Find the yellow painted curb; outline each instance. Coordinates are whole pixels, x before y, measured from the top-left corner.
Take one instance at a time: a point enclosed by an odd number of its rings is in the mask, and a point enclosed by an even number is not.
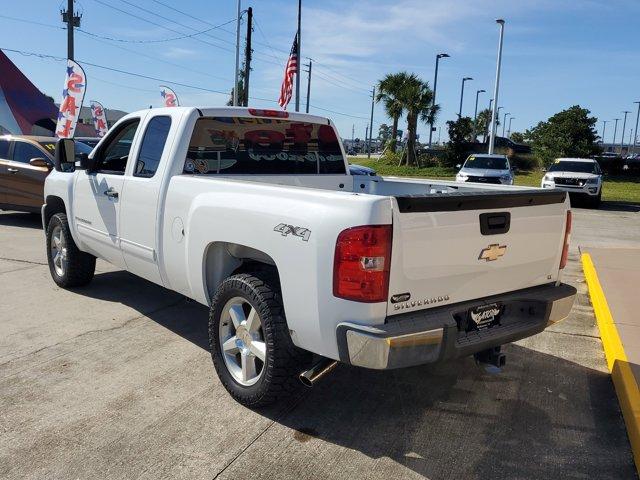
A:
[[[640,475],[640,392],[637,382],[631,369],[607,302],[590,255],[585,253],[582,257],[583,269],[596,319],[599,329],[608,368],[610,370],[625,422],[637,470]]]

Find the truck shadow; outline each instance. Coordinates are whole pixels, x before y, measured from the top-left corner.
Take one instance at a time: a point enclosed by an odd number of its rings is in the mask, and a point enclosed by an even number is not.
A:
[[[506,346],[507,364],[502,373],[489,374],[469,357],[451,363],[391,371],[373,371],[341,365],[327,378],[310,390],[304,390],[285,405],[257,410],[259,414],[287,428],[284,434],[267,435],[260,441],[267,444],[270,455],[286,457],[289,451],[304,456],[319,479],[336,472],[320,462],[327,454],[316,457],[316,448],[340,453],[335,446],[359,452],[372,459],[388,459],[400,466],[428,478],[498,478],[631,479],[636,477],[625,429],[609,375],[520,345]],[[127,305],[200,348],[208,350],[207,308],[123,271],[100,273],[88,287],[76,290],[78,294]],[[290,467],[290,462],[273,460],[266,463],[264,474],[277,479],[280,468]],[[324,447],[318,440],[332,444]]]
[[[42,229],[42,221],[39,214],[21,212],[8,211],[4,212],[0,212],[0,225],[4,226],[8,226],[21,228]]]

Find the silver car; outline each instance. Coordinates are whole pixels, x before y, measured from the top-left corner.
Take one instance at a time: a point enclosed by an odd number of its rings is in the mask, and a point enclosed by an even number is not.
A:
[[[601,200],[603,180],[602,172],[597,161],[592,159],[570,158],[559,158],[553,162],[542,179],[541,184],[541,188],[555,188],[564,190],[569,192],[572,197],[581,197],[587,200],[591,205],[595,207],[599,206]]]

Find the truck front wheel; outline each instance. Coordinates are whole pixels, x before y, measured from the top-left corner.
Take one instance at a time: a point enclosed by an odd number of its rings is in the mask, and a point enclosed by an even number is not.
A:
[[[66,214],[59,213],[52,216],[47,226],[46,236],[47,258],[51,275],[56,284],[63,288],[68,288],[82,286],[88,284],[94,276],[96,260],[94,256],[79,250],[72,237],[70,232]]]
[[[231,276],[222,282],[216,292],[211,305],[209,321],[209,340],[213,362],[222,384],[237,401],[249,407],[257,407],[270,404],[288,395],[298,387],[297,374],[307,367],[311,355],[293,345],[289,334],[277,280],[264,273],[249,274],[245,273]]]

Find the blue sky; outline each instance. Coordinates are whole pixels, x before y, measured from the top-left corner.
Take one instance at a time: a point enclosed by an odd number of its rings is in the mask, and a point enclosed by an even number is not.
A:
[[[512,131],[521,131],[575,103],[590,109],[600,120],[622,117],[622,110],[634,111],[628,116],[627,131],[635,125],[636,101],[640,99],[640,54],[635,24],[640,15],[640,3],[636,0],[492,0],[354,0],[303,0],[302,56],[314,58],[310,112],[329,116],[335,121],[343,137],[350,138],[352,126],[361,139],[368,122],[371,86],[387,73],[405,70],[416,73],[432,84],[435,54],[447,51],[452,57],[441,61],[437,95],[443,110],[439,120],[445,138],[444,121],[454,118],[458,110],[461,78],[468,75],[475,79],[467,83],[463,112],[472,116],[476,89],[493,90],[498,33],[495,18],[506,18],[500,105],[514,116]],[[236,0],[161,0],[80,0],[77,7],[83,12],[81,28],[90,33],[123,41],[109,41],[77,32],[75,59],[163,79],[165,83],[138,78],[85,65],[89,85],[85,100],[100,100],[106,107],[131,111],[161,104],[158,84],[176,82],[227,92],[233,84],[235,28],[234,22],[196,37],[157,43],[136,43],[188,35],[234,19]],[[296,27],[296,0],[243,0],[243,9],[252,5],[256,21],[251,95],[254,106],[275,107],[284,67]],[[21,22],[0,17],[0,47],[64,57],[66,53],[66,32],[62,28],[57,0],[28,0],[21,2],[7,2],[1,15],[52,25],[58,28]],[[63,62],[5,52],[42,91],[59,99],[64,72]],[[182,105],[211,106],[224,104],[229,96],[174,85]],[[375,105],[374,128],[387,121],[380,105]],[[192,16],[181,15],[159,3],[170,4]],[[480,94],[480,107],[487,106],[490,93]],[[301,79],[303,105],[306,92],[306,73]],[[606,137],[610,142],[614,125],[608,123]],[[422,125],[419,130],[423,140],[428,129]]]

